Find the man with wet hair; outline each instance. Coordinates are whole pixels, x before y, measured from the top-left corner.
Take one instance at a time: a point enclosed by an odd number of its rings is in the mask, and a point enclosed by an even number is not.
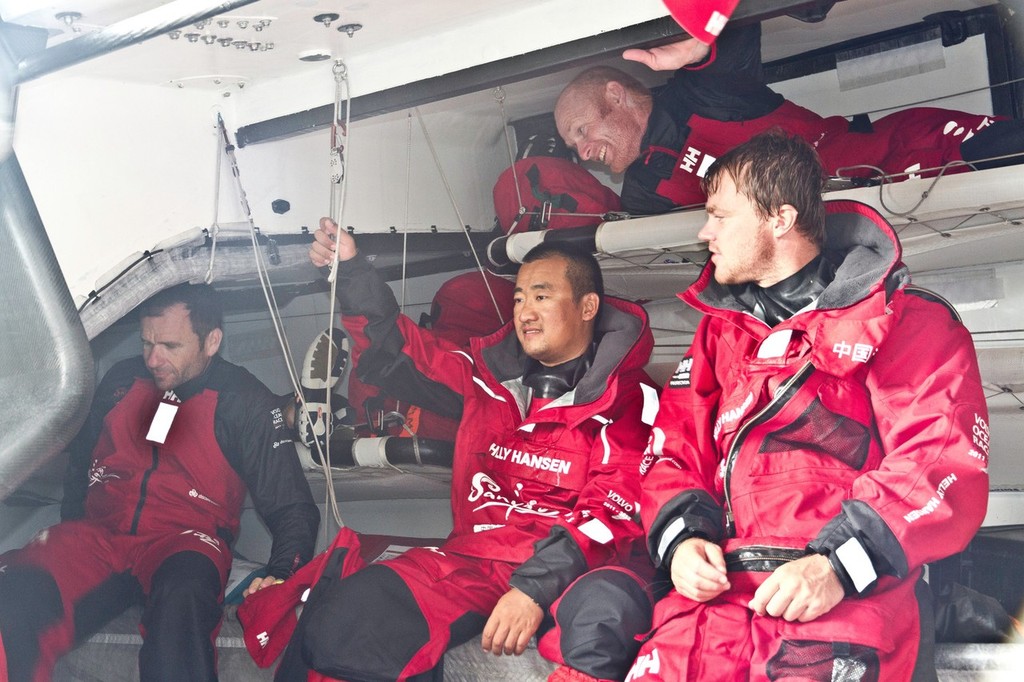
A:
[[[214,290],[210,286],[182,284],[159,293],[139,307],[142,355],[116,364],[101,381],[85,424],[71,445],[60,523],[40,532],[26,547],[0,555],[0,629],[10,682],[49,680],[56,660],[133,603],[141,603],[143,642],[139,655],[139,677],[144,681],[217,680],[214,643],[222,615],[222,602],[232,558],[231,545],[238,536],[241,510],[247,491],[274,538],[265,578],[254,579],[247,594],[287,578],[312,557],[319,516],[291,440],[287,437],[277,397],[249,372],[222,359],[218,354],[223,338],[222,312]]]
[[[654,342],[642,307],[604,295],[601,273],[594,256],[561,244],[541,244],[526,255],[515,281],[513,319],[489,336],[472,339],[468,350],[442,342],[401,314],[393,294],[365,258],[359,257],[354,238],[325,217],[309,254],[315,266],[329,266],[337,255],[338,296],[345,326],[352,337],[356,373],[396,397],[459,419],[452,474],[453,531],[440,547],[416,548],[343,577],[316,583],[278,670],[276,680],[306,680],[308,670],[339,679],[427,679],[448,649],[479,636],[483,649],[496,655],[521,655],[552,609],[562,633],[540,644],[544,655],[588,674],[577,679],[621,679],[637,647],[631,636],[648,623],[651,605],[642,581],[618,568],[642,556],[642,531],[635,517],[639,492],[638,462],[658,396],[644,369]],[[611,629],[602,614],[637,613],[636,621]],[[585,597],[564,599],[565,610],[555,604],[566,591]]]
[[[674,590],[656,604],[653,626],[626,680],[901,680],[934,678],[932,607],[922,575],[924,565],[964,549],[984,518],[988,493],[987,412],[972,341],[953,309],[936,295],[912,287],[895,232],[874,209],[852,201],[822,202],[823,170],[812,147],[798,137],[775,131],[757,136],[720,157],[705,176],[707,222],[698,235],[712,254],[698,279],[681,297],[703,315],[691,347],[664,388],[643,465],[642,516],[653,561],[670,572]]]
[[[934,176],[942,169],[947,174],[1019,163],[1024,159],[1024,121],[929,107],[914,107],[871,121],[863,116],[849,120],[841,116],[823,117],[786,99],[764,83],[760,54],[760,24],[727,28],[713,47],[693,39],[645,50],[627,50],[623,56],[659,70],[678,70],[656,96],[631,76],[605,65],[583,71],[559,94],[554,113],[559,136],[584,160],[604,165],[612,174],[624,174],[621,195],[623,209],[634,214],[655,214],[705,201],[699,182],[713,161],[731,148],[776,126],[813,143],[829,174],[864,179],[886,174],[897,180]]]

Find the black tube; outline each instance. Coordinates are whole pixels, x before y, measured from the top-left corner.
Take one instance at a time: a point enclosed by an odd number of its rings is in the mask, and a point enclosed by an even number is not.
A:
[[[497,274],[513,274],[516,270],[517,266],[507,254],[506,245],[509,237],[500,237],[493,240],[488,244],[486,253],[489,264],[488,269]]]
[[[384,445],[387,462],[396,465],[426,465],[452,467],[454,444],[450,441],[418,438],[419,461],[417,461],[413,439],[406,437],[386,437]],[[350,439],[340,438],[332,438],[330,456],[332,466],[347,467],[357,466],[353,454],[353,450],[357,441],[380,440],[376,438]],[[321,464],[320,454],[316,448],[310,448],[310,455],[314,462]]]
[[[215,3],[208,0],[179,0],[112,25],[104,29],[89,33],[22,59],[18,65],[16,81],[22,83],[70,66],[143,41],[155,36],[202,21],[252,3],[257,0],[227,0]]]

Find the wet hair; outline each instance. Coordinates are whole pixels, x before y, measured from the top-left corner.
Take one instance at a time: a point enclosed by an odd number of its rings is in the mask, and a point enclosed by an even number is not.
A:
[[[594,66],[580,73],[563,89],[563,95],[567,93],[580,94],[597,102],[602,112],[606,113],[607,106],[604,102],[604,98],[599,96],[610,81],[618,82],[635,98],[651,100],[651,91],[636,78],[618,69],[605,66]]]
[[[192,327],[199,339],[200,349],[204,347],[206,338],[212,330],[223,328],[223,311],[216,292],[210,285],[182,283],[157,293],[141,304],[138,309],[139,318],[160,316],[169,308],[181,302],[189,312],[189,316]]]
[[[786,203],[797,209],[796,230],[819,248],[823,246],[825,209],[822,194],[827,178],[817,153],[810,144],[798,136],[789,134],[779,129],[771,129],[752,138],[719,157],[709,168],[701,183],[702,190],[708,196],[718,189],[723,172],[727,172],[735,184],[738,192],[752,201],[759,217],[763,219],[775,214]]]
[[[567,262],[566,274],[571,286],[574,299],[577,303],[588,293],[596,293],[602,300],[604,296],[603,279],[599,265],[595,257],[591,254],[569,244],[557,242],[542,242],[528,251],[522,260],[523,264],[556,257],[564,258]]]

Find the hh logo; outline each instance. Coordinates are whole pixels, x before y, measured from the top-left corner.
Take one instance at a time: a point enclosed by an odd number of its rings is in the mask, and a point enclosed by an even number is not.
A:
[[[693,358],[688,356],[683,358],[677,367],[670,380],[669,388],[688,388],[690,385],[690,375],[693,362]]]
[[[834,344],[832,351],[841,359],[848,356],[852,362],[865,363],[874,355],[877,350],[876,348],[868,344],[859,343],[851,345],[844,341],[841,341]]]
[[[261,648],[265,648],[269,644],[270,638],[267,632],[263,631],[257,635],[257,640]]]
[[[657,647],[648,653],[639,655],[624,681],[625,682],[630,682],[641,679],[649,673],[657,675],[660,671],[660,661]]]

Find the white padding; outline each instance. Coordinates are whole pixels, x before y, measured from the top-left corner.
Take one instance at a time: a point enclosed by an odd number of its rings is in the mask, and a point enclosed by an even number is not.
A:
[[[642,424],[653,425],[656,416],[659,410],[660,404],[657,388],[642,383],[641,386],[644,400],[641,417]]]
[[[579,526],[579,530],[585,535],[595,541],[601,544],[608,544],[613,538],[612,532],[604,523],[597,519],[592,518]]]
[[[868,555],[859,541],[855,538],[851,538],[836,549],[836,555],[850,577],[857,592],[861,592],[877,578],[877,574]]]
[[[363,467],[380,468],[384,468],[388,465],[385,448],[386,444],[390,437],[382,437],[380,438],[358,438],[353,441],[352,451],[354,460],[357,466]]]
[[[668,548],[675,539],[685,528],[685,520],[682,518],[677,518],[668,524],[661,535],[661,540],[658,547],[658,559],[663,562]]]
[[[518,233],[509,236],[506,240],[505,248],[506,254],[511,261],[517,263],[521,263],[526,254],[535,246],[541,243],[544,237],[545,231],[528,231]]]

